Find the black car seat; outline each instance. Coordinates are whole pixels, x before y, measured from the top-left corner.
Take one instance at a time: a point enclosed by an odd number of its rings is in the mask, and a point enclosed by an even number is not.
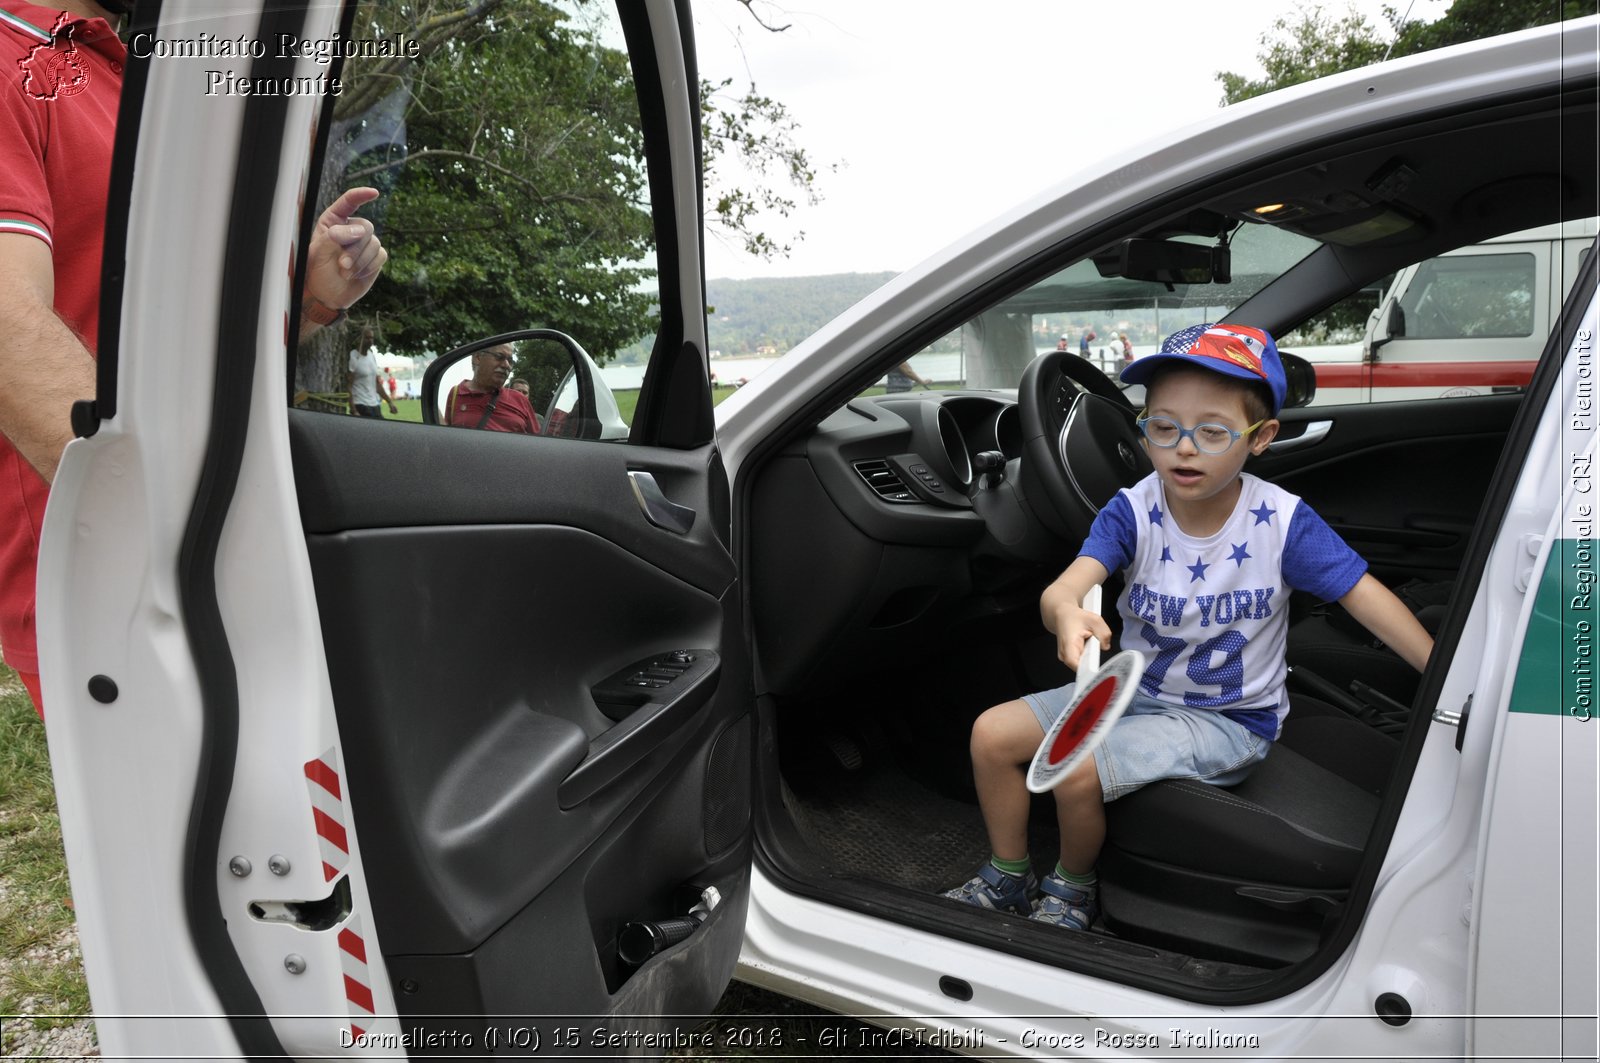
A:
[[[1240,784],[1226,789],[1191,780],[1164,780],[1107,804],[1107,839],[1100,862],[1105,925],[1124,936],[1200,956],[1264,966],[1281,966],[1313,953],[1330,918],[1340,912],[1358,868],[1399,748],[1396,740],[1319,699],[1294,694],[1282,736],[1263,762]]]

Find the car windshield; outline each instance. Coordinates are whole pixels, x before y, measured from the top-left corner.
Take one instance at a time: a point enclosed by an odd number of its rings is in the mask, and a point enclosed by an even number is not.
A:
[[[1123,363],[1156,350],[1164,337],[1191,324],[1222,319],[1322,245],[1315,240],[1268,224],[1240,224],[1225,240],[1231,262],[1231,277],[1202,283],[1174,283],[1135,279],[1102,272],[1116,269],[1104,252],[1078,261],[1017,292],[911,356],[862,393],[867,395],[914,389],[1014,388],[1031,359],[1052,350],[1074,350],[1114,379]],[[1170,242],[1191,245],[1202,255],[1219,240],[1181,235]]]

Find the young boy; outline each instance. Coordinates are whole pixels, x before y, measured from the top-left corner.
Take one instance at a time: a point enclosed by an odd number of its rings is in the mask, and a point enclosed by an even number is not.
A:
[[[1275,343],[1265,331],[1247,326],[1202,324],[1176,333],[1155,353],[1125,367],[1122,379],[1146,385],[1146,407],[1138,422],[1155,472],[1121,492],[1098,515],[1078,556],[1041,597],[1043,623],[1057,638],[1059,659],[1075,669],[1088,638],[1110,649],[1110,629],[1100,616],[1082,609],[1084,594],[1115,570],[1124,570],[1126,587],[1119,600],[1124,647],[1142,651],[1147,662],[1137,695],[1096,752],[1054,789],[1060,832],[1059,864],[1040,884],[1029,866],[1025,837],[1030,798],[1023,778],[1045,731],[1071,700],[1072,684],[989,708],[973,725],[971,752],[978,795],[993,855],[972,880],[944,895],[979,907],[1003,909],[1068,928],[1086,929],[1098,915],[1095,863],[1105,835],[1104,804],[1161,778],[1192,778],[1223,786],[1241,781],[1268,752],[1288,712],[1284,661],[1289,592],[1296,588],[1342,604],[1358,621],[1420,671],[1432,650],[1432,639],[1401,602],[1366,571],[1366,563],[1299,498],[1241,470],[1248,456],[1262,453],[1275,436],[1287,383]]]

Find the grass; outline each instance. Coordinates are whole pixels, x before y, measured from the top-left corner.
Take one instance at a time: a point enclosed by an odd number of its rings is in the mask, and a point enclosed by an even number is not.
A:
[[[56,1029],[89,1012],[89,998],[73,931],[75,921],[55,802],[44,729],[25,691],[11,670],[0,665],[0,1015],[26,1015],[34,1029]],[[11,1052],[17,1033],[9,1022],[0,1036],[0,1055]]]

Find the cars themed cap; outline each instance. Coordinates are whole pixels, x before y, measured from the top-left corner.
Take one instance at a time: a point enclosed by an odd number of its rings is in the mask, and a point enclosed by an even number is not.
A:
[[[1204,323],[1184,329],[1169,336],[1156,353],[1139,358],[1123,369],[1119,377],[1129,384],[1146,384],[1156,370],[1165,365],[1179,362],[1197,366],[1243,380],[1267,384],[1271,397],[1271,416],[1279,412],[1287,392],[1287,380],[1275,342],[1269,333],[1254,327],[1221,323]]]

